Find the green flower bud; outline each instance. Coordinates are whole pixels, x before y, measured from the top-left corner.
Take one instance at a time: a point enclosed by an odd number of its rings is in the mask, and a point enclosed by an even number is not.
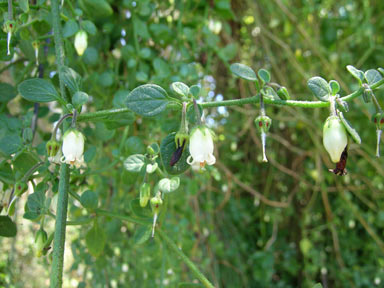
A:
[[[88,44],[88,37],[87,33],[83,30],[81,30],[77,32],[75,36],[74,44],[76,51],[79,56],[82,56],[83,54],[87,48]]]
[[[154,214],[152,232],[152,237],[154,237],[155,228],[158,216],[162,207],[163,203],[162,198],[161,200],[160,194],[157,194],[155,197],[151,198],[150,203],[152,210]]]
[[[3,31],[6,33],[11,33],[15,32],[16,28],[16,22],[14,21],[9,20],[5,22],[3,27]]]
[[[60,148],[60,144],[56,141],[55,140],[51,140],[47,142],[46,147],[47,151],[47,155],[50,157],[52,157],[56,156]]]
[[[272,119],[269,117],[265,115],[264,116],[260,116],[255,119],[255,123],[258,130],[261,135],[262,144],[263,154],[263,162],[268,162],[268,160],[266,156],[266,137],[272,123]]]
[[[376,125],[376,129],[378,130],[382,130],[384,127],[384,113],[382,112],[381,112],[374,114],[372,117],[372,122]]]
[[[364,91],[363,92],[363,99],[365,103],[367,103],[371,102],[371,100],[373,96],[373,92],[369,85],[367,84],[363,84]]]
[[[329,116],[326,121],[323,128],[323,144],[325,148],[330,156],[333,163],[339,163],[341,155],[348,143],[347,133],[345,128],[343,124],[338,116]]]
[[[43,227],[36,232],[35,241],[36,247],[35,253],[36,257],[41,257],[44,253],[44,256],[46,252],[44,249],[48,238],[47,234],[44,230]]]
[[[19,181],[15,183],[14,190],[14,195],[17,197],[21,196],[24,192],[26,192],[28,188],[26,183],[22,182],[19,182]]]
[[[148,202],[150,198],[150,185],[147,183],[143,183],[140,188],[140,206],[142,207],[146,207]]]
[[[159,214],[159,213],[161,210],[163,203],[163,202],[160,196],[158,195],[156,196],[151,198],[150,202],[151,208],[154,214]]]
[[[257,128],[260,133],[267,133],[269,130],[272,123],[272,119],[270,117],[266,116],[259,116],[254,120]]]

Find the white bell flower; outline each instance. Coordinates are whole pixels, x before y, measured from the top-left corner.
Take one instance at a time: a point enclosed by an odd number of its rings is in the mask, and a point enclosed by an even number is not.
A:
[[[210,130],[205,126],[198,126],[193,129],[190,135],[189,149],[190,155],[187,159],[188,164],[195,168],[199,165],[200,168],[202,168],[207,164],[212,165],[217,161],[213,154],[214,147],[212,134]]]
[[[83,155],[84,149],[84,141],[85,139],[82,133],[77,130],[73,129],[68,129],[65,133],[63,137],[62,151],[63,155],[61,159],[61,162],[72,165],[76,166],[78,168],[84,164],[84,159]]]
[[[74,44],[76,51],[79,56],[82,56],[85,51],[86,50],[88,45],[88,41],[87,40],[88,36],[86,32],[82,30],[81,30],[77,32],[75,36]]]
[[[323,128],[323,144],[325,148],[329,154],[332,162],[337,163],[340,161],[341,155],[348,143],[347,134],[346,130],[343,124],[338,116],[329,116],[326,121]]]

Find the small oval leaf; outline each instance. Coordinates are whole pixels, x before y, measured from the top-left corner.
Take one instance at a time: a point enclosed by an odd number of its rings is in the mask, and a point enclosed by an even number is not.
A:
[[[256,74],[253,69],[246,65],[239,63],[233,63],[235,64],[231,64],[230,69],[232,73],[241,78],[250,81],[256,81],[257,79]]]
[[[366,79],[368,84],[371,85],[372,85],[382,80],[382,76],[381,75],[377,70],[372,69],[365,71],[365,79]]]
[[[125,169],[131,172],[140,172],[143,167],[144,167],[145,163],[145,156],[141,154],[135,154],[130,156],[124,161],[124,165]]]
[[[15,237],[17,233],[17,229],[16,225],[11,219],[9,216],[0,216],[0,236],[5,237]]]
[[[328,101],[331,91],[327,81],[322,78],[318,76],[314,77],[313,77],[308,80],[307,84],[310,90],[311,90],[315,97],[324,102]]]
[[[126,102],[127,107],[136,113],[140,115],[149,117],[154,116],[160,113],[165,110],[169,102],[167,98],[167,93],[164,89],[157,85],[151,84],[145,84],[134,89],[128,96]]]
[[[22,97],[30,101],[35,102],[39,102],[41,103],[54,101],[58,99],[59,97],[55,88],[52,83],[46,80],[38,78],[28,79],[24,81],[18,85],[18,90]]]

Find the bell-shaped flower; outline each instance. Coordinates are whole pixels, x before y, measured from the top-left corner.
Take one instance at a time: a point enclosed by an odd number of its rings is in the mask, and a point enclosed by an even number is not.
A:
[[[198,167],[202,168],[207,164],[212,165],[217,161],[213,154],[214,147],[212,133],[206,126],[196,126],[192,131],[190,135],[190,139],[189,148],[190,155],[187,159],[187,163],[193,167],[200,166]]]
[[[325,148],[329,154],[331,158],[332,162],[337,163],[340,161],[341,155],[348,143],[347,134],[346,130],[343,124],[338,116],[330,116],[326,121],[323,128],[323,144]]]
[[[84,159],[83,155],[84,149],[84,137],[82,133],[75,129],[68,129],[65,133],[63,137],[63,141],[62,150],[63,155],[61,159],[61,162],[76,166],[78,168],[84,163]]]
[[[81,30],[77,32],[75,36],[74,44],[76,51],[79,56],[82,56],[84,52],[87,48],[88,42],[88,36],[86,32],[82,30]]]

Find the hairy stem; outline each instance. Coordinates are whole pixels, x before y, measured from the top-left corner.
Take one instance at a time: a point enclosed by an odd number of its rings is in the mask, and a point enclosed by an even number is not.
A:
[[[306,108],[320,108],[329,107],[330,103],[329,102],[315,101],[308,101],[286,100],[278,100],[270,98],[263,97],[264,103],[271,105],[280,106],[288,106]],[[131,110],[127,108],[121,108],[117,109],[112,109],[99,111],[95,112],[85,113],[78,116],[78,122],[90,121],[98,119],[102,119],[114,115],[118,115],[126,113],[131,112]],[[203,108],[217,107],[224,106],[237,106],[254,103],[258,104],[261,98],[257,95],[247,98],[238,99],[219,101],[209,102],[198,104]],[[340,100],[348,102],[362,95],[364,88],[360,88],[360,89],[346,96],[340,98]],[[384,78],[371,86],[371,89],[375,89],[379,87],[384,84]]]
[[[57,208],[57,212],[55,226],[53,250],[52,271],[51,269],[50,286],[52,288],[58,288],[62,287],[65,241],[68,198],[69,180],[70,176],[68,164],[61,164]],[[57,65],[59,76],[61,97],[66,101],[65,88],[61,71],[61,69],[64,65],[64,52],[63,41],[61,32],[60,15],[59,0],[51,0],[52,21],[55,45],[55,50]],[[66,107],[62,108],[66,110]]]

